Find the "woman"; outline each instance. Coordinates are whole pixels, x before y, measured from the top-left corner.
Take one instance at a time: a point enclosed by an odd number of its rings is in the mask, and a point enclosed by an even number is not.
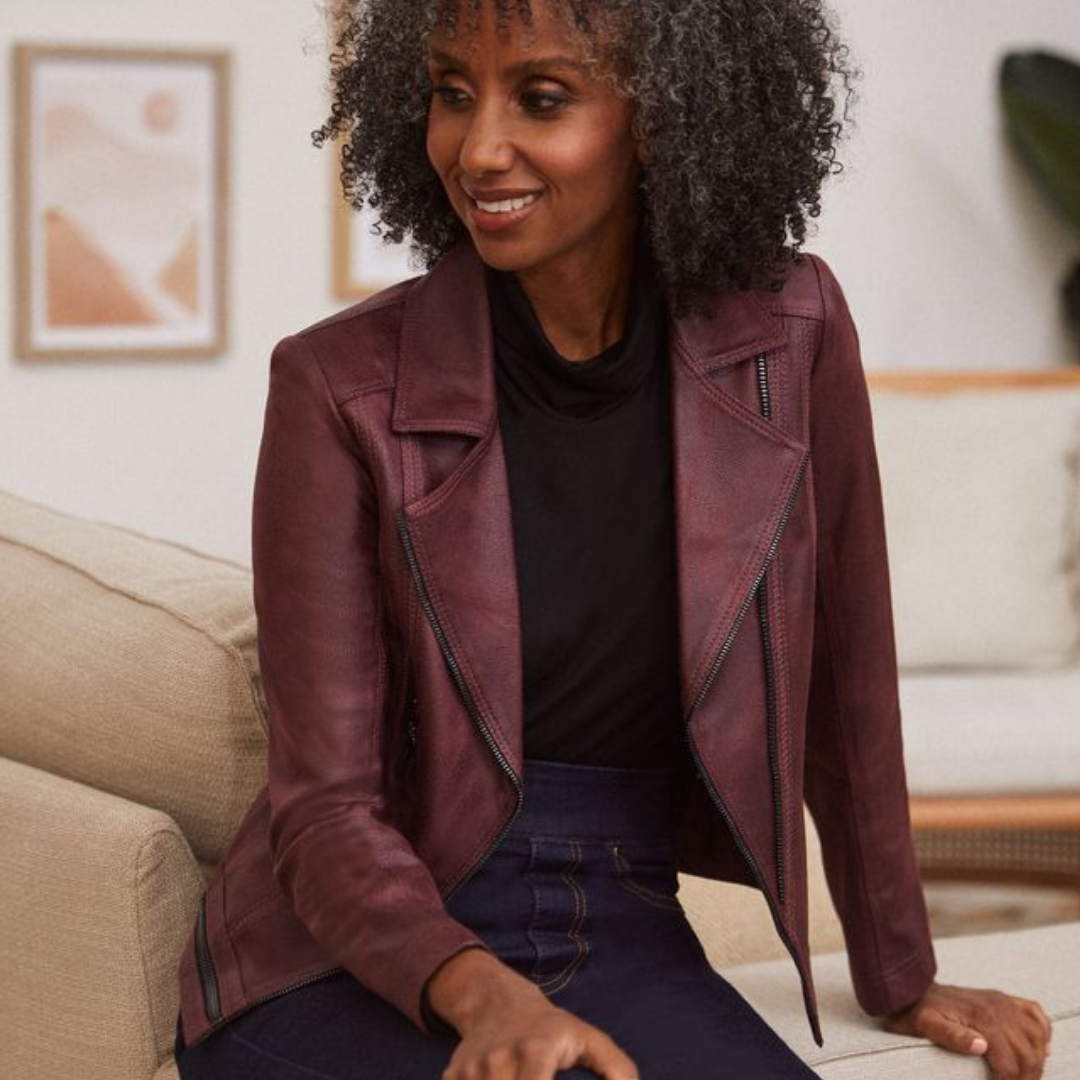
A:
[[[839,287],[819,258],[795,258],[841,130],[832,84],[849,84],[845,54],[814,0],[374,0],[347,17],[332,117],[318,137],[348,133],[344,178],[353,200],[371,196],[392,239],[408,233],[430,272],[282,342],[274,353],[253,510],[253,562],[261,664],[270,715],[269,777],[208,889],[182,963],[177,1055],[181,1077],[480,1078],[806,1078],[814,1075],[707,962],[676,898],[676,870],[745,882],[762,890],[801,976],[810,1024],[821,1042],[808,963],[802,795],[817,819],[860,1002],[892,1028],[986,1057],[995,1078],[1040,1076],[1050,1025],[1035,1002],[938,984],[907,819],[883,520],[866,393],[854,330]]]

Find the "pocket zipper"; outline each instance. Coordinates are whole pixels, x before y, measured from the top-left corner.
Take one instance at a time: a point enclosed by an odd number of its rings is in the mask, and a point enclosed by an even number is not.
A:
[[[779,748],[775,662],[769,625],[768,602],[768,577],[763,573],[758,592],[759,615],[763,648],[766,686],[767,746],[772,792],[774,827],[774,858],[777,880],[778,900],[785,902],[785,871],[782,775],[779,757]],[[766,360],[763,354],[756,358],[758,384],[762,416],[771,420],[771,402],[767,378]]]
[[[205,891],[199,903],[195,932],[195,947],[197,967],[207,1016],[212,1022],[210,1031],[220,1026],[219,1021],[230,1020],[257,1005],[319,980],[346,970],[339,964],[308,976],[246,1003],[243,1008],[228,1016],[223,1018],[219,986],[211,954],[209,949],[206,930],[206,895]]]
[[[196,962],[202,990],[206,1015],[213,1021],[221,1016],[220,995],[216,973],[207,940],[206,929],[206,892],[204,891],[199,901],[195,933],[195,946]]]

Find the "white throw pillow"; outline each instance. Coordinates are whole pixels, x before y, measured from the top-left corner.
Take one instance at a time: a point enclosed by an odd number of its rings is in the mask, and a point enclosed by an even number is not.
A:
[[[884,500],[899,664],[904,668],[1053,667],[1080,660],[1080,386],[1037,387],[1003,386],[932,392],[871,388],[871,401]]]

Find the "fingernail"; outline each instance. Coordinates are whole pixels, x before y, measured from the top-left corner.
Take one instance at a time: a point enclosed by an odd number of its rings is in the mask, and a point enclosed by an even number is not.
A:
[[[982,1053],[987,1049],[988,1044],[985,1038],[981,1036],[977,1036],[973,1040],[970,1048],[973,1053]]]

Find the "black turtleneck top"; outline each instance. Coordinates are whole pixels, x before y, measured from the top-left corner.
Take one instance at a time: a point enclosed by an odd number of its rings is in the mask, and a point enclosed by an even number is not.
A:
[[[681,752],[681,735],[669,375],[663,296],[646,249],[639,246],[634,263],[623,339],[588,361],[567,361],[550,344],[521,286],[513,273],[485,270],[494,332],[499,423],[507,460],[521,613],[524,692],[524,756],[575,763],[636,767],[676,764]]]

